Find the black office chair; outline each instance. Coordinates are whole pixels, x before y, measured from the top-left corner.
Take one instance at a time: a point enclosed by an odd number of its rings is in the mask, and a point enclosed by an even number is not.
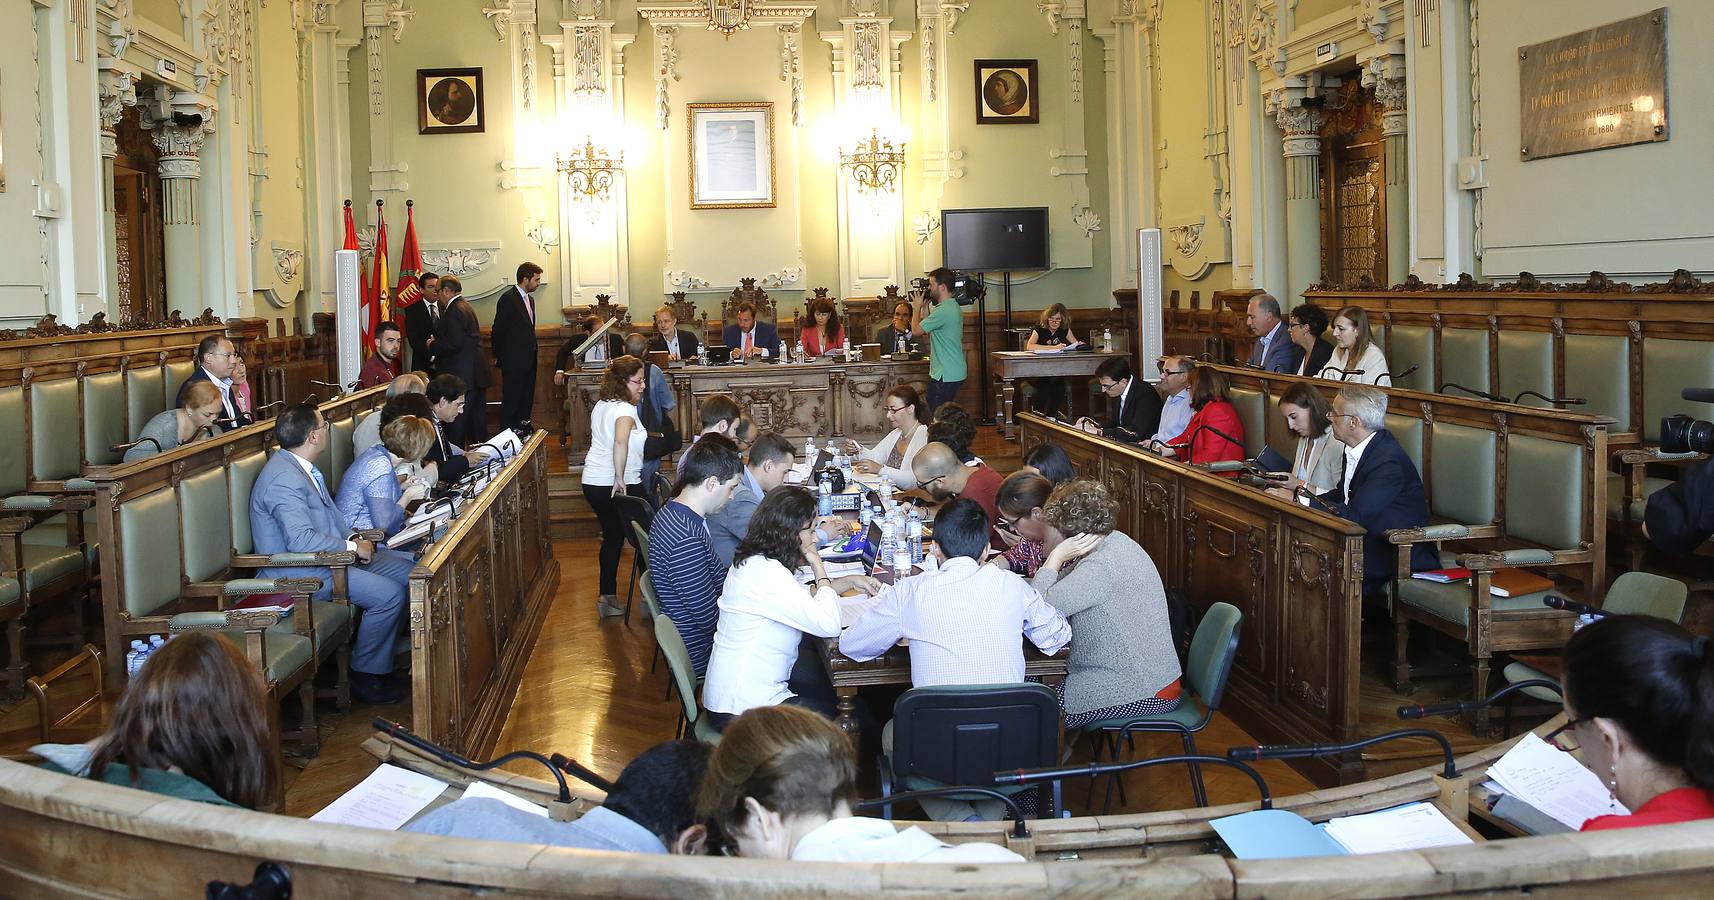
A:
[[[633,549],[633,562],[623,621],[627,626],[630,620],[639,576],[648,569],[646,546],[641,545],[637,536],[639,528],[644,535],[650,530],[655,509],[642,497],[626,494],[613,497],[622,520],[626,526],[626,541]]]
[[[883,799],[895,792],[957,785],[994,789],[1010,795],[1030,788],[994,786],[994,772],[1058,765],[1060,757],[1060,710],[1055,692],[1040,683],[931,686],[909,690],[895,703],[890,756],[882,756],[880,767]],[[1060,784],[1054,782],[1047,818],[1057,818],[1061,806]],[[892,818],[891,803],[883,805],[883,817]]]

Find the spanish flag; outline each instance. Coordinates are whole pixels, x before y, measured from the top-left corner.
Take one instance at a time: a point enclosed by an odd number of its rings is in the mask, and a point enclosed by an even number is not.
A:
[[[373,255],[373,267],[366,297],[362,329],[363,344],[365,359],[374,352],[374,340],[381,322],[391,318],[388,283],[387,250],[386,226],[383,213],[383,201],[377,200],[377,227]]]

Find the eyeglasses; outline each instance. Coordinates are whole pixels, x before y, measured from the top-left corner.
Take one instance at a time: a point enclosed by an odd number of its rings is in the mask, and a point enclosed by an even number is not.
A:
[[[1331,422],[1340,418],[1357,420],[1359,418],[1352,414],[1341,414],[1331,411],[1326,414],[1326,418]]]
[[[1545,741],[1561,751],[1568,752],[1577,752],[1581,747],[1581,742],[1577,737],[1574,729],[1579,725],[1590,720],[1586,719],[1568,718],[1566,722],[1545,737]]]
[[[1013,534],[1018,534],[1015,523],[1015,520],[1001,517],[995,526],[995,529]]]
[[[883,407],[884,411],[889,414],[895,414],[903,411],[909,407],[900,405],[896,407],[888,406]]]
[[[1104,393],[1112,391],[1115,388],[1119,386],[1119,382],[1106,382],[1099,384],[1100,390]]]
[[[918,487],[925,489],[930,485],[943,480],[948,476],[942,475],[922,481],[919,483]]]

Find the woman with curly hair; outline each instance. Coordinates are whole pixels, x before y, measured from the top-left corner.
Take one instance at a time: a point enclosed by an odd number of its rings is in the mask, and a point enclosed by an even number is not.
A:
[[[598,618],[608,618],[625,613],[617,598],[617,575],[628,529],[614,497],[620,495],[645,496],[641,474],[646,436],[638,406],[646,382],[641,359],[627,355],[612,360],[606,367],[600,383],[598,400],[591,412],[590,441],[581,478],[584,496],[601,525],[602,541],[599,557],[599,577]]]
[[[841,349],[845,339],[845,333],[837,310],[830,299],[817,299],[811,305],[811,320],[809,326],[802,329],[801,339],[804,351],[811,358]]]
[[[1080,343],[1071,329],[1070,315],[1064,304],[1055,302],[1043,310],[1036,325],[1029,333],[1025,348],[1029,352],[1056,352],[1065,347]],[[1030,384],[1036,394],[1031,404],[1034,411],[1046,416],[1060,416],[1070,410],[1062,411],[1066,395],[1066,380],[1062,377],[1032,378]]]
[[[1178,706],[1181,672],[1173,641],[1164,585],[1158,570],[1146,552],[1128,536],[1114,529],[1118,505],[1099,481],[1079,480],[1056,487],[1042,508],[1041,533],[1047,556],[1032,580],[1034,587],[1071,622],[1073,637],[1061,698],[1067,732],[1104,722],[1160,713]]]
[[[738,544],[718,602],[719,616],[703,689],[703,703],[715,728],[723,728],[732,718],[754,707],[788,704],[810,707],[830,718],[835,714],[832,695],[814,697],[800,696],[787,687],[803,636],[836,637],[841,631],[840,594],[854,589],[872,595],[880,590],[879,582],[861,574],[829,579],[817,550],[815,494],[800,486],[781,486],[767,493],[752,515],[745,537]],[[794,572],[806,565],[815,579],[808,585],[800,584]]]

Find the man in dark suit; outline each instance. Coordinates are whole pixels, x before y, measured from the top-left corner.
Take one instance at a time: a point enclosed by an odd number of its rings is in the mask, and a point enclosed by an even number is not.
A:
[[[1248,365],[1275,372],[1295,373],[1302,360],[1302,350],[1289,340],[1278,300],[1271,295],[1263,293],[1250,298],[1247,311],[1246,324],[1257,340],[1248,360]]]
[[[909,302],[901,299],[894,305],[891,322],[881,328],[877,334],[877,341],[883,354],[891,354],[907,348],[909,344],[921,340],[921,335],[912,332],[910,327],[911,319],[911,306]],[[901,349],[900,342],[901,337],[906,346]]]
[[[429,342],[434,336],[439,316],[438,296],[440,279],[436,273],[424,272],[418,278],[422,298],[403,309],[403,322],[410,351],[409,369],[422,371],[432,378],[435,373],[428,347]]]
[[[439,481],[445,483],[457,482],[475,466],[487,460],[487,454],[479,448],[466,452],[452,433],[466,406],[467,386],[458,377],[443,373],[429,382],[425,393],[430,406],[432,422],[436,430],[436,439],[421,461],[425,467],[431,464],[436,466]]]
[[[654,312],[655,334],[651,336],[648,345],[649,351],[665,351],[669,353],[669,359],[678,360],[695,359],[702,344],[694,331],[679,329],[676,314],[670,305],[663,305]]]
[[[479,321],[470,303],[462,297],[462,285],[459,279],[450,275],[441,279],[439,292],[441,299],[439,322],[429,348],[439,373],[455,375],[466,384],[465,407],[452,428],[452,438],[461,443],[479,442],[487,438],[485,391],[490,382],[489,368],[481,353]]]
[[[725,326],[723,330],[723,341],[730,350],[733,360],[745,355],[757,358],[768,358],[775,355],[779,342],[777,327],[770,323],[758,322],[755,307],[750,301],[744,301],[736,308],[736,322]]]
[[[1396,573],[1397,551],[1386,538],[1386,530],[1420,527],[1429,521],[1422,480],[1407,452],[1385,428],[1387,394],[1370,386],[1350,385],[1341,389],[1333,402],[1331,425],[1335,438],[1345,446],[1344,476],[1340,486],[1319,496],[1319,502],[1339,515],[1364,526],[1364,594],[1382,594]],[[1440,568],[1437,546],[1421,542],[1412,546],[1411,568],[1414,572]]]
[[[1079,420],[1078,426],[1086,431],[1133,443],[1152,438],[1158,430],[1164,402],[1154,387],[1132,373],[1128,358],[1115,357],[1102,361],[1095,376],[1102,393],[1107,398],[1113,415],[1105,424],[1086,417]]]
[[[250,413],[239,410],[233,401],[231,376],[238,362],[238,355],[232,342],[222,335],[209,335],[199,343],[196,356],[197,367],[180,386],[175,405],[183,407],[186,390],[191,383],[204,380],[212,382],[220,392],[224,409],[213,425],[223,432],[246,426],[254,421]]]
[[[513,428],[530,419],[533,405],[537,367],[537,341],[533,293],[541,284],[542,268],[533,262],[525,262],[517,268],[515,287],[502,294],[498,301],[491,333],[491,345],[496,363],[502,374],[501,424],[503,428]]]

